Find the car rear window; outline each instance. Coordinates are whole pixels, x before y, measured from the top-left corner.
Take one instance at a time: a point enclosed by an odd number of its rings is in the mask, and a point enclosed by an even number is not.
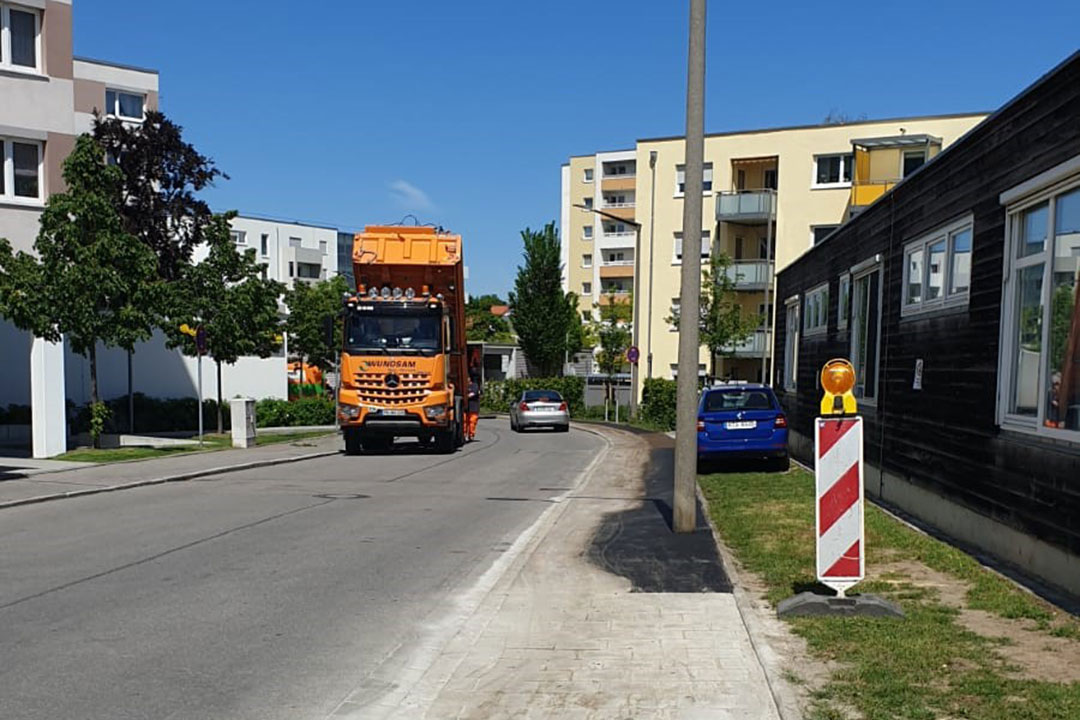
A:
[[[767,390],[755,389],[734,389],[730,390],[714,390],[709,392],[705,399],[704,412],[715,412],[731,410],[770,410],[776,407],[771,395]]]
[[[558,392],[554,391],[536,390],[538,391],[526,391],[523,398],[525,402],[562,402],[562,397]]]

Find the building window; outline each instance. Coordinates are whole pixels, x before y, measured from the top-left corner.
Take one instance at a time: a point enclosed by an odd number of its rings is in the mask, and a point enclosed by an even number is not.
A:
[[[708,260],[711,256],[711,232],[708,230],[702,230],[700,255],[703,260]],[[673,264],[681,264],[682,257],[683,237],[682,231],[674,233],[674,251]]]
[[[126,120],[140,121],[144,120],[144,111],[145,95],[111,89],[106,89],[105,114]]]
[[[325,255],[327,254],[328,246],[327,241],[319,241],[319,249],[322,254]]]
[[[260,251],[262,256],[268,256],[269,235],[264,233],[260,237]]]
[[[29,8],[18,7],[4,3],[0,5],[0,68],[6,68],[39,71],[41,18],[39,12]]]
[[[777,190],[778,186],[778,174],[777,169],[770,168],[763,171],[763,189]]]
[[[593,240],[593,225],[587,225],[583,227],[583,239],[588,240]]]
[[[591,282],[582,282],[582,295],[591,295],[592,291]]]
[[[293,277],[295,276],[294,269],[294,263],[293,261],[289,261],[288,265],[289,277]]]
[[[592,267],[592,254],[582,254],[582,267],[587,268]]]
[[[318,263],[297,262],[296,267],[297,277],[308,279],[319,279],[321,276],[321,267]]]
[[[583,182],[588,183],[593,182],[594,173],[594,169],[590,168],[585,168],[584,173]]]
[[[592,318],[592,315],[590,311],[581,311],[582,321],[586,323],[591,322]]]
[[[829,296],[829,285],[825,283],[807,292],[804,299],[803,326],[804,335],[809,336],[820,335],[826,332],[827,327]]]
[[[231,231],[230,236],[234,244],[239,245],[246,245],[246,233],[242,231]]]
[[[712,188],[713,172],[713,165],[710,161],[703,164],[703,183],[702,187],[703,193],[711,192]],[[676,197],[683,196],[685,192],[685,165],[680,164],[676,166]]]
[[[680,316],[681,302],[681,298],[672,298],[670,306],[670,318],[677,320]],[[675,323],[669,323],[669,330],[676,333],[678,329]]]
[[[593,209],[593,197],[584,197],[583,202],[585,208],[589,209]]]
[[[848,326],[848,322],[850,310],[851,286],[851,278],[850,274],[842,274],[839,279],[838,317],[837,322],[838,330],[846,330]]]
[[[797,387],[797,375],[799,332],[799,297],[795,296],[786,301],[785,349],[783,371],[784,371],[783,386],[786,391],[794,392]]]
[[[43,153],[42,145],[39,141],[0,138],[0,198],[20,202],[32,202],[36,204],[43,200],[42,193]]]
[[[919,150],[912,150],[904,151],[902,163],[902,177],[906,177],[923,165],[926,161],[926,150],[921,149]]]
[[[1027,428],[1039,433],[1080,442],[1080,271],[1080,178],[1074,178],[1071,186],[1036,198],[1036,202],[1008,212],[1006,255],[1006,287],[1003,313],[1002,390],[999,394],[1005,405],[999,412],[1002,422]]]
[[[291,248],[302,248],[302,239],[298,237],[290,237],[288,242]]]
[[[838,225],[819,225],[815,226],[811,226],[812,238],[813,244],[816,245],[820,243],[840,226]]]
[[[876,266],[853,277],[851,328],[851,357],[856,377],[854,393],[857,398],[872,402],[876,400],[880,325],[881,320],[880,293],[880,267]]]
[[[828,187],[849,185],[851,181],[854,162],[852,153],[815,156],[814,187]]]
[[[972,220],[970,216],[937,230],[906,245],[904,253],[902,304],[902,315],[909,315],[949,307],[964,306],[968,302],[971,268],[972,238]]]

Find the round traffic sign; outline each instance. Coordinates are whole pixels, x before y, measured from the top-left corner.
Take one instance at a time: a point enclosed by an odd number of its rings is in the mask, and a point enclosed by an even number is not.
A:
[[[636,364],[640,357],[640,352],[637,346],[632,346],[628,348],[626,355],[628,360],[632,364]]]
[[[207,335],[205,330],[201,325],[196,329],[195,336],[195,342],[198,355],[205,355],[207,352]]]

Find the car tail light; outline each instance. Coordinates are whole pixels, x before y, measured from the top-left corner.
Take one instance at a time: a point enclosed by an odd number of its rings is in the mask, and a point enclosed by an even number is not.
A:
[[[559,411],[567,411],[568,407],[566,402],[565,401],[559,404]]]
[[[774,427],[779,428],[787,428],[788,424],[785,415],[781,414],[776,417],[774,423]]]
[[[699,418],[696,423],[696,428],[698,432],[703,432],[705,429],[705,425],[704,420]]]
[[[529,411],[529,407],[526,402],[522,402],[519,407],[520,411],[525,412]]]

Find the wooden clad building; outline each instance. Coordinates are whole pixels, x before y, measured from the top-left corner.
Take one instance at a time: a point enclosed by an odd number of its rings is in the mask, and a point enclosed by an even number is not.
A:
[[[832,357],[850,358],[856,367],[859,409],[866,422],[865,448],[867,493],[1074,594],[1080,595],[1080,53],[1076,53],[868,206],[777,276],[774,384],[790,418],[792,454],[812,463],[812,424],[821,399],[819,369]],[[896,137],[862,140],[856,147],[900,151],[913,140],[898,130]]]

